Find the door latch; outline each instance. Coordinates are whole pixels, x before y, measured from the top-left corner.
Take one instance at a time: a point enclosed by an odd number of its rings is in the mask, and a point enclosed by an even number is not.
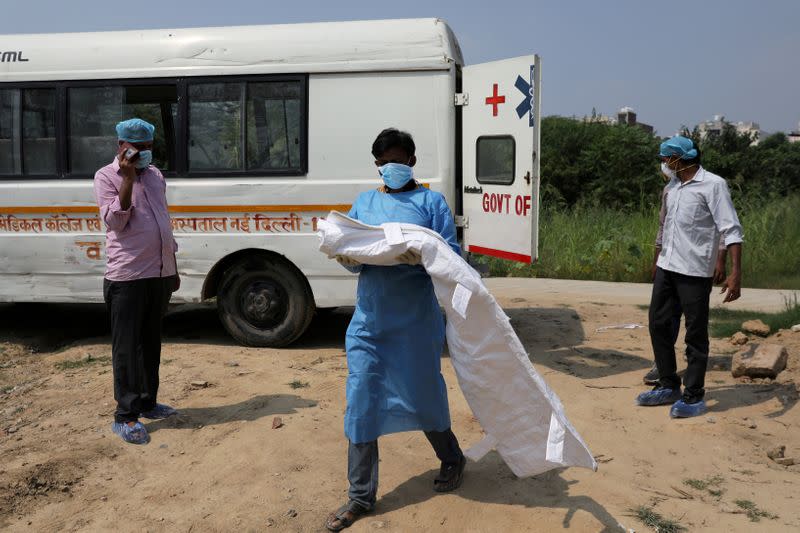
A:
[[[467,106],[469,103],[469,93],[456,93],[454,96],[454,105],[458,107],[461,106]]]
[[[469,227],[469,218],[464,216],[455,216],[454,219],[456,227],[467,228]]]

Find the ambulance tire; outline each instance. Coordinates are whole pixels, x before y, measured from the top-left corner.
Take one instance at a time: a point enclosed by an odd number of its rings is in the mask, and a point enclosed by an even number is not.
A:
[[[310,287],[305,277],[294,265],[279,257],[254,256],[236,263],[225,272],[217,293],[217,308],[221,322],[230,335],[242,345],[257,347],[284,347],[297,340],[306,330],[310,324],[316,308]]]

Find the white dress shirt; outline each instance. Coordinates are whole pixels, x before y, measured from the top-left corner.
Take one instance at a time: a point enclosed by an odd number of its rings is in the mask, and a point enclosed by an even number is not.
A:
[[[665,190],[666,213],[661,241],[662,249],[656,265],[665,270],[691,276],[704,277],[712,277],[721,239],[726,247],[743,241],[743,231],[731,199],[727,185],[724,179],[700,167],[693,178],[684,183],[677,179],[671,179]]]

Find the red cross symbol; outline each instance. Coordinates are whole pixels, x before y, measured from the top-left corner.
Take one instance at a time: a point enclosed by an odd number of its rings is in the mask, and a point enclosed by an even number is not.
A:
[[[501,95],[498,95],[498,85],[496,82],[493,86],[493,95],[489,97],[486,97],[485,101],[486,105],[493,105],[493,116],[498,116],[498,105],[504,103],[505,103],[505,96]]]

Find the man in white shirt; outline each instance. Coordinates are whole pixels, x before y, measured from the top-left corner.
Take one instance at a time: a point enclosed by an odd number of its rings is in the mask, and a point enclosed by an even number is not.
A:
[[[669,184],[663,188],[661,199],[661,206],[659,216],[659,227],[655,243],[655,254],[652,267],[651,276],[651,281],[655,280],[657,269],[657,262],[662,250],[662,246],[664,226],[666,215],[666,200]],[[723,239],[719,239],[719,248],[713,280],[713,284],[722,284],[726,279],[726,264],[727,248]],[[680,328],[680,321],[683,313],[679,301],[676,301],[673,312],[671,332],[673,345],[678,340]],[[659,381],[658,369],[654,361],[652,368],[647,372],[643,378],[644,383],[648,385],[657,385]],[[664,177],[669,181],[669,175]]]
[[[708,321],[710,296],[720,242],[722,239],[732,260],[732,272],[723,282],[722,293],[727,293],[724,302],[730,302],[740,298],[741,280],[742,229],[724,179],[701,168],[699,150],[689,138],[676,136],[661,144],[662,172],[671,178],[665,190],[665,215],[661,248],[658,258],[649,314],[649,329],[660,381],[654,389],[637,396],[637,404],[645,406],[673,404],[669,414],[674,418],[698,416],[706,413],[704,382],[709,352]],[[675,354],[674,315],[677,304],[682,310],[686,321],[687,368],[684,376],[682,393]]]

